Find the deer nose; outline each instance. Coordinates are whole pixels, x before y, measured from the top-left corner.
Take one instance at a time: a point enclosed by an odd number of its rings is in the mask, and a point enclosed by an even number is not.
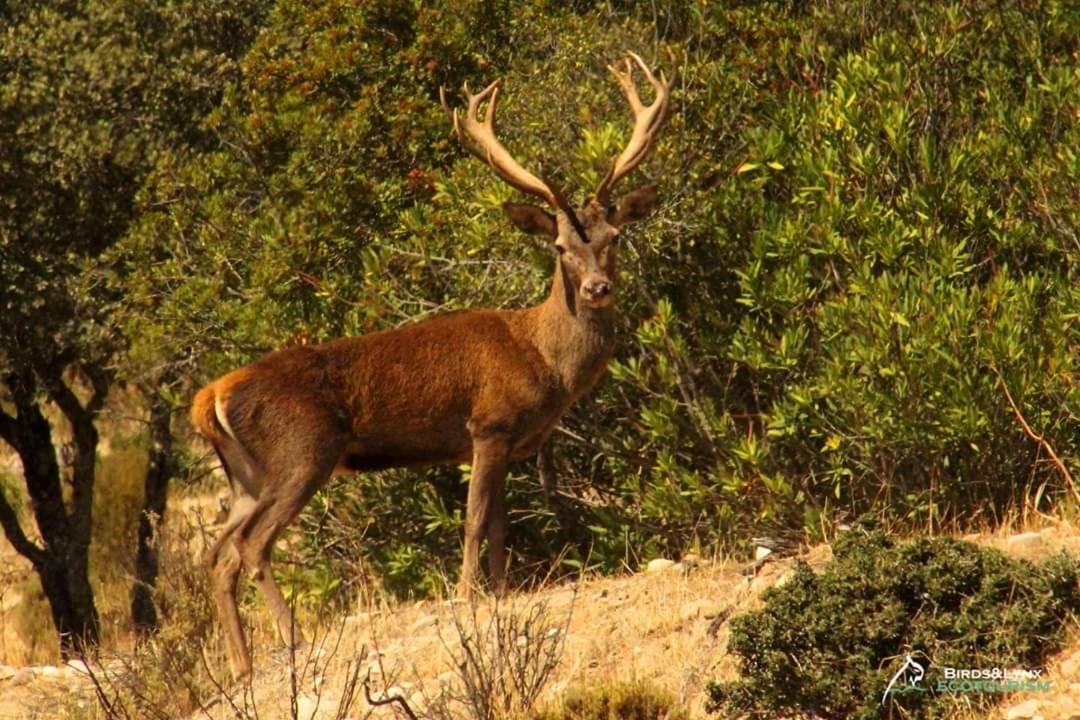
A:
[[[610,282],[601,280],[594,280],[586,283],[584,289],[585,293],[591,298],[596,299],[602,298],[610,295],[612,288]]]

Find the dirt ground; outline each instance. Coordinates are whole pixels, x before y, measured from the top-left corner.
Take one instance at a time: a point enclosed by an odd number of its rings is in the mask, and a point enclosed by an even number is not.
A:
[[[546,649],[561,645],[560,656],[541,696],[542,701],[558,697],[566,688],[615,681],[646,680],[674,694],[695,718],[704,717],[705,686],[709,680],[733,678],[737,668],[726,651],[729,618],[759,605],[762,590],[786,579],[793,559],[769,561],[751,578],[741,568],[716,558],[685,558],[641,573],[613,578],[595,578],[511,596],[497,604],[491,599],[472,605],[446,600],[357,608],[349,614],[304,627],[311,642],[294,663],[265,636],[257,639],[256,676],[248,688],[235,691],[265,719],[291,717],[294,697],[297,718],[335,718],[340,700],[348,695],[348,679],[369,677],[376,701],[386,692],[403,695],[414,709],[461,692],[455,668],[463,660],[462,637],[493,632],[496,625],[507,631],[506,656],[542,656]],[[78,669],[34,666],[31,677],[21,668],[0,666],[0,717],[15,720],[72,717],[93,704],[91,683]],[[1004,718],[1080,719],[1080,631],[1073,645],[1047,665],[1046,676],[1052,684],[1052,691],[1005,698],[994,716]],[[964,537],[1036,561],[1062,549],[1080,554],[1080,529],[1058,521],[1024,533]],[[393,718],[396,704],[370,708],[357,685],[350,717]],[[227,700],[222,699],[194,717],[222,719],[237,717]],[[828,546],[818,546],[802,555],[816,570],[832,557]],[[10,547],[0,551],[5,563],[10,557]]]

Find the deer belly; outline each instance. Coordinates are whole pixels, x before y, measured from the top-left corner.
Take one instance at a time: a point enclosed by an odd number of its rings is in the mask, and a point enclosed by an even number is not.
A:
[[[414,467],[469,462],[471,458],[471,439],[465,431],[458,433],[448,433],[444,431],[440,434],[416,438],[401,437],[391,438],[363,438],[349,443],[336,468],[340,471],[371,471],[402,467]]]

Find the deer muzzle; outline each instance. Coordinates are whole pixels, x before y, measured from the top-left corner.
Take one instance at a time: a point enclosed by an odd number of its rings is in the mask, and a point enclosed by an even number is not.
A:
[[[584,300],[594,307],[601,307],[610,303],[613,297],[613,288],[612,284],[608,278],[601,276],[596,276],[585,280],[581,286],[581,294]]]

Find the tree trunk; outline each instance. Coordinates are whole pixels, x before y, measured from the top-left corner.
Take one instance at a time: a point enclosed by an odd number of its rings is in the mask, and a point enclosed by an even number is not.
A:
[[[48,389],[51,397],[63,396],[56,402],[72,422],[76,451],[72,477],[72,508],[70,513],[64,503],[61,478],[51,426],[41,411],[39,403],[41,399],[35,376],[28,372],[6,379],[17,413],[16,418],[0,412],[0,437],[16,450],[22,462],[26,487],[42,544],[38,546],[30,541],[19,525],[14,509],[0,495],[0,523],[15,549],[30,560],[39,577],[58,633],[61,657],[67,658],[71,653],[81,654],[86,647],[97,644],[99,637],[99,622],[88,572],[95,453],[98,437],[92,422],[101,401],[96,382],[94,397],[86,407],[79,404],[73,393],[57,379]]]
[[[171,407],[161,391],[168,382],[168,378],[164,378],[153,391],[150,406],[150,445],[148,469],[146,474],[144,502],[139,524],[131,612],[134,625],[140,636],[156,631],[158,618],[153,599],[153,590],[159,570],[159,563],[156,536],[166,509],[168,483],[172,475],[171,457],[172,453],[171,416]]]

